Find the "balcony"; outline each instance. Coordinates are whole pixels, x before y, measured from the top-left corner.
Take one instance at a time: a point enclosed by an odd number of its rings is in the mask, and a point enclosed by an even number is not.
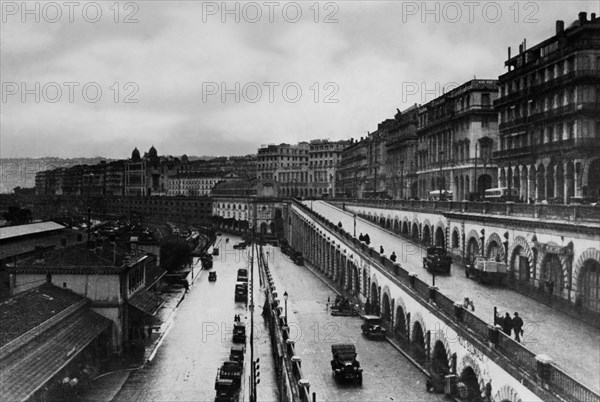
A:
[[[592,102],[588,102],[586,103],[571,104],[543,111],[537,111],[528,116],[521,117],[513,119],[507,122],[499,123],[499,129],[500,131],[542,121],[557,118],[574,113],[581,113],[600,114],[600,104]]]
[[[493,153],[493,159],[513,159],[526,156],[569,151],[582,151],[588,149],[596,149],[600,148],[600,139],[594,138],[579,138],[573,139],[564,140],[543,144],[534,145],[498,151]]]

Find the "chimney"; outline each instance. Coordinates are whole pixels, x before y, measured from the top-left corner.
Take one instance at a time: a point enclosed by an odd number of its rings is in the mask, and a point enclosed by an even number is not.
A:
[[[511,58],[511,48],[509,45],[508,50],[508,60],[512,59]]]
[[[587,22],[587,13],[585,12],[580,12],[578,16],[579,16],[579,20],[581,24]]]
[[[523,52],[523,44],[520,44],[519,47],[519,54],[522,54]]]
[[[524,38],[523,43],[523,51],[525,52],[527,50],[526,45],[526,38]]]
[[[590,21],[594,21],[596,18],[596,13],[591,13],[591,16]]]
[[[561,20],[557,20],[556,23],[556,34],[559,34],[563,32],[564,30],[564,21]]]

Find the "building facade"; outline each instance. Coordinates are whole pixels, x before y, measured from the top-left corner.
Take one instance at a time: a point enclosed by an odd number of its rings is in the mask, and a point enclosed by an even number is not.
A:
[[[391,132],[386,145],[387,150],[386,169],[388,173],[388,182],[387,191],[390,196],[395,199],[404,199],[417,197],[417,137],[416,132],[418,124],[418,105],[415,105],[402,112],[398,111],[395,117],[397,123],[394,130]]]
[[[482,197],[486,189],[491,188],[496,181],[497,168],[491,158],[493,152],[497,147],[498,130],[497,117],[493,104],[498,95],[497,81],[473,79],[424,105],[419,109],[417,177],[418,175],[418,198],[429,199],[434,191],[451,191],[453,200],[467,200]]]
[[[309,144],[308,173],[308,197],[333,197],[336,192],[335,186],[336,180],[336,174],[343,150],[350,145],[350,141],[313,140]]]
[[[600,87],[600,19],[594,13],[588,21],[586,12],[581,12],[577,20],[565,29],[564,21],[557,21],[555,35],[528,49],[525,41],[520,45],[518,54],[511,56],[510,47],[505,65],[509,71],[499,77],[500,96],[495,103],[500,122],[500,149],[493,155],[498,163],[498,186],[516,188],[520,196],[526,199],[559,203],[569,203],[573,197],[589,197],[598,200],[600,188]]]
[[[216,172],[195,172],[191,173],[181,173],[169,178],[168,190],[167,195],[170,196],[209,196],[214,186],[221,181],[227,181],[234,180],[238,178],[234,173],[224,174],[220,174]]]

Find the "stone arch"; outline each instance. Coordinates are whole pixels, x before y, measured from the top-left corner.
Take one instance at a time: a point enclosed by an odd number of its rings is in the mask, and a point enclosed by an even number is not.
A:
[[[396,311],[395,312],[395,325],[393,330],[395,336],[403,339],[407,338],[406,307],[403,299],[398,297],[395,301],[396,306],[395,307]]]
[[[539,260],[539,275],[535,276],[540,279],[540,285],[549,278],[553,280],[554,284],[555,294],[561,294],[562,291],[569,282],[569,260],[563,256],[551,253],[544,253]],[[557,244],[553,242],[549,242],[548,245],[557,246]]]
[[[382,291],[382,295],[381,318],[385,321],[389,323],[392,321],[391,298],[390,300],[389,291],[383,290]]]
[[[504,261],[505,256],[505,252],[502,240],[499,235],[495,232],[488,236],[485,247],[485,255],[488,259],[496,256],[496,254],[499,255],[500,261]]]
[[[447,342],[444,342],[444,338],[439,339],[436,333],[436,340],[431,340],[433,347],[431,353],[431,368],[432,374],[439,374],[446,375],[450,373],[450,364],[449,351],[448,347]]]
[[[471,230],[468,235],[466,242],[466,258],[467,262],[473,261],[476,257],[480,255],[480,239],[478,234],[475,230]]]
[[[461,363],[459,367],[457,367],[457,372],[460,373],[459,377],[461,382],[465,383],[469,389],[469,396],[475,396],[479,397],[485,385],[486,380],[490,380],[485,378],[484,378],[482,370],[478,364],[469,354],[463,356]],[[475,377],[476,382],[471,380],[465,377],[470,377],[469,369],[471,370]]]
[[[534,270],[534,259],[533,252],[526,239],[521,236],[518,236],[513,239],[510,252],[510,264],[508,268],[513,276],[518,278],[522,278],[527,277],[526,273],[521,271],[520,267],[520,263],[517,258],[523,254],[526,256],[528,263],[529,270]]]
[[[423,324],[422,318],[419,313],[418,320],[416,316],[412,327],[411,333],[410,346],[411,355],[419,362],[425,362],[427,358],[426,354],[425,345],[425,338],[426,330]]]
[[[404,235],[408,235],[409,233],[409,223],[406,217],[402,224],[402,228],[401,233]]]
[[[455,226],[452,231],[451,242],[451,248],[455,249],[461,247],[460,242],[460,230]]]
[[[371,309],[370,313],[372,313],[377,314],[380,308],[380,298],[378,282],[375,274],[374,274],[371,280],[369,293],[370,299]]]
[[[419,240],[420,238],[420,233],[419,226],[418,222],[414,221],[412,225],[411,233],[411,237],[415,240]]]
[[[434,235],[435,240],[434,242],[435,246],[446,248],[445,233],[444,229],[442,225],[438,225],[436,228],[435,233],[435,237]]]
[[[346,261],[346,273],[345,277],[346,279],[345,283],[342,284],[344,289],[349,291],[352,292],[353,286],[353,281],[354,277],[353,272],[353,262],[349,257]]]
[[[495,393],[494,401],[507,402],[523,402],[517,391],[509,385],[504,385]]]
[[[431,226],[426,223],[423,225],[422,234],[422,242],[426,245],[427,245],[431,244],[432,236],[431,232],[430,227]]]
[[[600,251],[594,248],[590,248],[583,252],[577,261],[576,266],[576,270],[574,273],[574,281],[577,285],[576,294],[576,302],[591,311],[600,312]]]

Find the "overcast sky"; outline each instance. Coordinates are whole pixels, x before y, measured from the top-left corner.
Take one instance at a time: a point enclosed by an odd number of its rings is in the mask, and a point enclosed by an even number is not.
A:
[[[556,19],[564,19],[567,26],[583,11],[598,13],[598,1],[570,1],[426,2],[374,1],[225,3],[219,2],[179,1],[144,1],[120,2],[116,8],[113,1],[29,3],[3,1],[0,38],[2,95],[0,118],[0,157],[83,156],[128,157],[136,145],[143,153],[153,144],[161,155],[237,155],[254,153],[261,144],[302,141],[319,138],[340,139],[356,138],[376,129],[378,123],[415,103],[425,104],[443,91],[473,78],[496,78],[503,73],[509,45],[515,54],[524,37],[529,48],[554,34]]]

